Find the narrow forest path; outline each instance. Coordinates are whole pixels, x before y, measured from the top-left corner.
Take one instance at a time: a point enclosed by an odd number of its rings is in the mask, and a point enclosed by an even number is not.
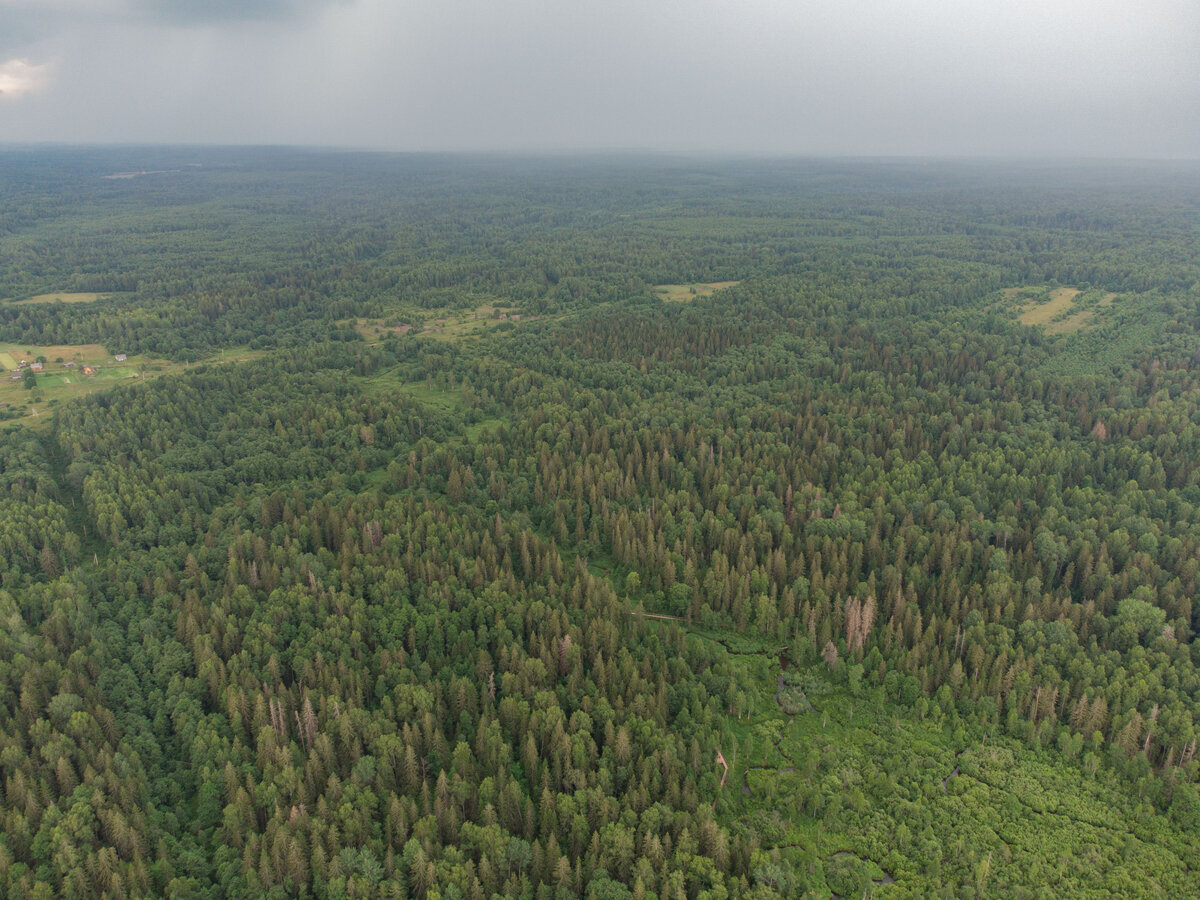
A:
[[[674,616],[663,614],[648,613],[640,610],[632,609],[629,612],[634,615],[644,618],[681,622],[686,624],[687,620],[681,617]]]
[[[96,532],[83,495],[82,484],[75,485],[69,476],[67,453],[57,438],[56,429],[52,424],[50,429],[39,434],[38,439],[42,446],[50,471],[60,496],[60,501],[66,510],[69,529],[80,539],[78,565],[90,564],[93,558],[98,560],[107,554],[109,546]]]

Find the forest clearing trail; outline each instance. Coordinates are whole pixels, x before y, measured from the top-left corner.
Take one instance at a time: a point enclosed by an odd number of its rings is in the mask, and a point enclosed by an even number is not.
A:
[[[631,609],[629,613],[645,618],[649,618],[661,620],[673,621],[686,623],[686,619],[680,617],[661,614],[648,613],[640,610],[635,610]]]

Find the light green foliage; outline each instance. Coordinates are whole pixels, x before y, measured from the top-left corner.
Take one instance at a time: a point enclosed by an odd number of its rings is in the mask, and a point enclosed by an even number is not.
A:
[[[718,810],[733,820],[732,832],[753,835],[769,863],[755,869],[764,883],[797,883],[847,896],[887,885],[888,896],[923,897],[946,885],[983,896],[1019,892],[1033,877],[1063,895],[1106,893],[1140,897],[1158,891],[1183,896],[1200,890],[1200,881],[1187,868],[1194,851],[1186,834],[1173,823],[1190,819],[1195,791],[1182,793],[1168,815],[1150,812],[1110,774],[1095,775],[1049,752],[1035,750],[951,714],[924,718],[889,699],[886,686],[898,682],[891,672],[857,699],[844,690],[827,691],[809,710],[793,714],[777,697],[774,709],[764,694],[772,679],[756,677],[760,692],[753,719],[738,726],[742,734],[754,735],[753,754],[740,759],[732,780],[747,789],[721,792]],[[717,666],[732,673],[762,666],[760,654],[728,654]],[[789,682],[820,677],[823,663],[806,676],[792,667],[782,674]]]

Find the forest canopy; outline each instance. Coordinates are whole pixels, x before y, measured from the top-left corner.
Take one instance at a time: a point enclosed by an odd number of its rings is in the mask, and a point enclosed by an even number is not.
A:
[[[605,158],[505,159],[228,149],[40,149],[0,148],[0,341],[23,347],[100,345],[110,354],[140,354],[140,376],[51,396],[70,359],[47,359],[40,416],[16,380],[0,396],[16,419],[0,440],[0,894],[17,897],[765,898],[1198,894],[1200,550],[1200,171],[1191,165],[1093,166]],[[52,302],[53,292],[95,294],[84,302]]]

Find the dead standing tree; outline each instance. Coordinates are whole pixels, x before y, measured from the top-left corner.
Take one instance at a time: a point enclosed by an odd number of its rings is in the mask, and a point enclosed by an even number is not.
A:
[[[730,769],[730,767],[719,748],[717,748],[716,761],[719,765],[723,766],[724,770],[719,786],[718,791],[722,791],[727,779]],[[714,798],[713,807],[716,808],[717,798]]]

